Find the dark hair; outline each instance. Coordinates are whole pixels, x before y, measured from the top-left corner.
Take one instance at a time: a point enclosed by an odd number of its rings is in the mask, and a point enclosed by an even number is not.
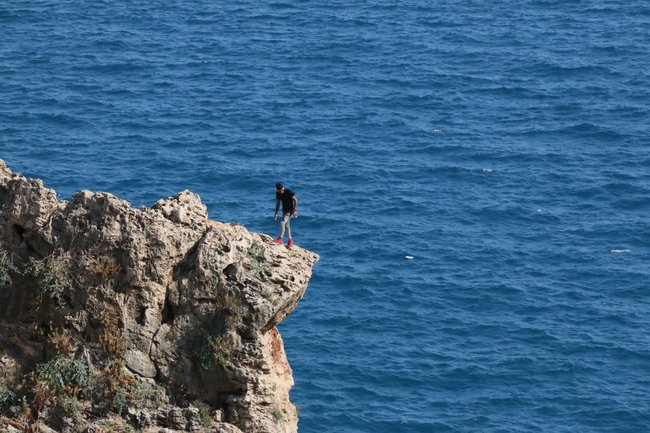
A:
[[[279,190],[283,188],[284,186],[281,182],[277,182],[279,183],[276,183],[276,189]]]

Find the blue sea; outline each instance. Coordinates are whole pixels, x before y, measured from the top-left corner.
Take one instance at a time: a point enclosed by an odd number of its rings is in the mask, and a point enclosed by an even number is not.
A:
[[[282,181],[298,194],[300,216],[292,223],[296,244],[321,254],[305,298],[280,326],[295,380],[291,398],[300,408],[300,433],[531,432],[568,433],[650,432],[650,4],[647,0],[506,0],[216,1],[3,0],[0,8],[0,155],[14,171],[40,178],[64,200],[80,189],[108,191],[140,207],[188,188],[202,196],[212,219],[243,224],[250,230],[277,236],[278,226],[273,220],[276,181]]]

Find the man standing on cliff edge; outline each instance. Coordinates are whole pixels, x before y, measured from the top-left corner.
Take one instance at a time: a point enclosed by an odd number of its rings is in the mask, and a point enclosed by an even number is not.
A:
[[[276,204],[274,218],[277,221],[280,204],[282,202],[282,218],[280,224],[280,236],[273,241],[276,243],[282,243],[284,234],[286,229],[288,240],[287,248],[291,248],[293,245],[290,223],[291,217],[297,217],[297,212],[298,200],[294,192],[288,189],[286,189],[282,183],[276,183]]]

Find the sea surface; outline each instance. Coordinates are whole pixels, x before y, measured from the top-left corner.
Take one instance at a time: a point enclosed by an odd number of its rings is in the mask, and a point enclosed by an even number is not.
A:
[[[202,196],[212,219],[240,223],[253,231],[276,235],[274,182],[282,181],[298,194],[300,215],[293,223],[295,243],[321,255],[308,291],[299,308],[280,325],[295,381],[291,399],[300,407],[300,433],[523,432],[573,433],[650,432],[650,3],[646,0],[466,0],[194,1],[3,0],[0,6],[0,155],[14,171],[42,179],[65,200],[80,189],[108,191],[140,207],[188,188]]]

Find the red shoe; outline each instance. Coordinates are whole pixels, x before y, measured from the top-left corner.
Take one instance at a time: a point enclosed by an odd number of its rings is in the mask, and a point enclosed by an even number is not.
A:
[[[288,241],[287,248],[291,248],[293,245],[293,240],[291,239]]]
[[[277,243],[282,243],[283,241],[283,239],[279,237],[275,239],[274,242]]]

